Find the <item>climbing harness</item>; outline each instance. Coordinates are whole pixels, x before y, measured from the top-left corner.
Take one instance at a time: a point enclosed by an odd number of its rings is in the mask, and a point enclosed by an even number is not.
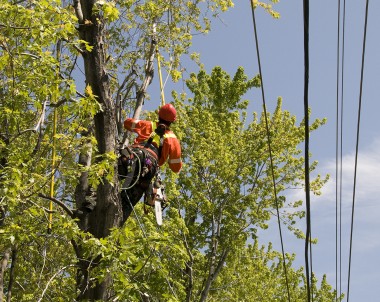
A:
[[[154,207],[157,225],[162,225],[162,210],[166,208],[168,204],[165,192],[165,187],[162,182],[157,160],[154,159],[148,148],[142,145],[133,145],[122,150],[120,155],[118,164],[119,178],[122,183],[121,188],[122,191],[132,190],[137,184],[141,187],[146,187],[144,194],[144,213],[149,214],[149,208]],[[125,194],[128,201],[133,208],[127,193]]]
[[[167,126],[163,124],[152,123],[152,132],[147,141],[139,144],[135,144],[128,146],[122,143],[119,151],[118,166],[118,175],[121,182],[121,190],[124,191],[132,190],[137,184],[141,187],[147,187],[144,193],[144,211],[147,215],[149,207],[155,207],[156,219],[158,225],[162,225],[162,210],[166,208],[168,204],[165,192],[165,187],[162,181],[158,164],[161,153],[163,140]],[[156,41],[153,39],[156,46],[156,53],[160,87],[161,105],[159,116],[164,114],[167,121],[174,121],[176,113],[174,107],[170,104],[165,105],[164,91],[159,53]],[[156,25],[153,23],[153,35],[156,36]],[[133,207],[129,197],[127,196],[129,204]]]

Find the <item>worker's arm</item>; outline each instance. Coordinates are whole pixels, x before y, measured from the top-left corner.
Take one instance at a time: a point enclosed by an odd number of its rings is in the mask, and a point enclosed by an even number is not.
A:
[[[152,131],[152,122],[144,120],[140,120],[132,118],[127,118],[124,122],[124,128],[130,131],[137,133],[138,135],[137,141],[140,142],[145,140],[148,139]]]
[[[161,166],[167,161],[168,161],[169,167],[173,172],[177,173],[181,170],[182,166],[181,155],[181,149],[180,144],[178,140],[173,133],[169,134],[165,134],[164,136],[164,140],[159,161],[159,166]]]

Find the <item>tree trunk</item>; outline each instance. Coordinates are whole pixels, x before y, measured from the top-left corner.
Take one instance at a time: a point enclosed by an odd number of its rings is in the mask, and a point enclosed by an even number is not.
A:
[[[83,17],[89,25],[82,25],[80,30],[81,38],[89,43],[93,48],[90,52],[85,52],[84,57],[84,61],[86,84],[91,86],[93,92],[103,109],[94,116],[95,133],[99,154],[111,153],[115,152],[117,133],[114,103],[111,97],[109,78],[106,69],[106,52],[104,46],[104,26],[102,16],[92,14],[94,0],[82,0],[81,2]],[[121,206],[119,200],[117,185],[114,186],[104,178],[102,183],[97,187],[97,204],[94,212],[91,213],[89,221],[89,231],[98,238],[104,237],[108,235],[112,227],[118,226],[121,220]],[[117,175],[116,172],[112,183],[117,184]],[[116,171],[116,162],[114,167]]]
[[[82,0],[73,2],[80,26],[79,31],[81,39],[87,42],[93,47],[91,51],[85,51],[83,55],[86,81],[86,85],[90,86],[94,95],[101,106],[102,110],[95,115],[94,120],[94,129],[97,142],[98,151],[100,155],[115,152],[117,133],[114,103],[111,97],[109,78],[106,69],[106,54],[104,40],[104,25],[102,16],[97,14],[92,13],[95,0]],[[118,191],[118,184],[115,162],[114,166],[115,174],[114,172],[113,185],[104,177],[96,192],[96,207],[88,216],[88,220],[85,224],[86,229],[97,238],[102,238],[108,236],[111,228],[120,226],[122,214]],[[82,279],[78,285],[86,286],[81,289],[81,297],[91,300],[107,300],[107,293],[112,283],[111,278],[107,278],[101,283],[88,287],[88,274],[83,274]],[[86,186],[85,180],[81,179],[81,183],[83,191]],[[97,261],[93,261],[95,266]]]
[[[0,262],[0,302],[1,302],[5,301],[4,296],[4,279],[5,271],[6,269],[10,258],[11,248],[7,248],[5,251],[3,256]]]
[[[11,264],[9,281],[8,285],[7,294],[7,302],[11,302],[12,292],[13,284],[15,277],[15,270],[17,254],[17,250],[15,246],[12,250],[12,254],[11,257],[12,261]]]
[[[106,68],[106,59],[104,21],[101,15],[92,13],[96,0],[73,0],[74,9],[78,18],[80,38],[93,47],[91,51],[83,50],[83,54],[86,84],[90,86],[102,108],[94,117],[94,130],[99,154],[103,154],[115,152],[118,134],[117,129],[117,116],[115,108],[115,102],[111,98],[109,77]],[[104,178],[102,183],[98,187],[96,193],[96,207],[89,215],[81,218],[79,226],[92,234],[97,238],[108,237],[111,228],[121,226],[122,220],[122,212],[119,191],[116,161],[114,171],[113,185]],[[79,260],[79,268],[77,283],[81,292],[80,299],[91,299],[106,300],[112,281],[108,276],[105,281],[92,287],[89,281],[89,270],[101,259]],[[153,76],[153,65],[156,43],[152,39],[145,70],[145,78],[137,93],[137,98],[134,117],[138,118],[140,114],[147,87],[151,83]],[[82,174],[75,192],[77,206],[83,201],[88,189],[87,174]],[[89,165],[89,156],[82,155],[80,159],[84,165]]]
[[[225,249],[227,250],[223,250],[222,255],[221,253],[220,258],[216,267],[211,269],[208,276],[201,294],[200,300],[198,301],[203,302],[205,302],[207,299],[212,284],[219,274],[222,268],[229,253],[230,249]]]

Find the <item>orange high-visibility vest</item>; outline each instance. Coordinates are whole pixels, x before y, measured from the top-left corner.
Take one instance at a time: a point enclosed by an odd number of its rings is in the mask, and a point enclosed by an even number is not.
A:
[[[171,170],[177,173],[181,170],[182,166],[181,155],[181,149],[179,141],[174,133],[170,130],[166,130],[162,138],[162,142],[160,142],[160,137],[157,135],[154,136],[152,143],[154,145],[158,148],[161,146],[162,148],[159,160],[158,161],[158,165],[161,166],[167,161]],[[157,124],[150,121],[133,119],[134,118],[129,118],[124,121],[124,128],[130,131],[137,133],[137,136],[134,141],[135,144],[139,144],[147,141],[152,133],[156,128]]]

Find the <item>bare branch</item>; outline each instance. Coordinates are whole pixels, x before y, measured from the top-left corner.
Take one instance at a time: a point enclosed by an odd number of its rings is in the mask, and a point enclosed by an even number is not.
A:
[[[193,288],[193,265],[194,257],[192,253],[186,238],[186,234],[182,233],[185,246],[188,255],[190,259],[190,260],[186,262],[186,275],[187,273],[189,279],[186,288],[186,302],[190,302],[191,300]]]
[[[39,59],[42,57],[40,56],[39,56],[29,53],[24,52],[19,54],[27,56],[29,56],[35,59]]]
[[[66,80],[66,79],[62,73],[59,73],[60,78],[64,80]],[[76,91],[77,95],[79,95],[81,97],[85,98],[85,95],[81,94],[80,92]]]
[[[15,247],[13,250],[12,248],[12,253],[11,260],[12,258],[11,264],[9,280],[8,286],[7,301],[7,302],[11,302],[11,296],[13,284],[14,278],[14,273],[16,262],[17,254],[17,250]]]
[[[85,23],[84,22],[83,14],[80,2],[79,0],[75,0],[72,2],[74,2],[73,6],[77,17],[78,18],[78,22],[81,24]]]
[[[63,104],[69,101],[74,102],[78,102],[75,99],[71,98],[69,100],[67,99],[63,99],[54,104],[50,104],[49,106],[54,108],[58,108],[59,107]]]
[[[55,203],[61,207],[71,218],[75,218],[74,215],[73,211],[66,206],[63,202],[53,197],[51,197],[44,195],[40,193],[41,194],[38,194],[39,197],[53,201]]]
[[[139,118],[141,111],[147,88],[150,84],[153,78],[154,72],[154,61],[156,45],[156,40],[152,39],[147,62],[145,70],[145,76],[144,80],[137,93],[136,108],[135,106],[134,118],[137,119]]]
[[[41,208],[46,212],[49,213],[53,213],[57,211],[52,211],[44,207],[39,205],[32,201],[28,199],[25,200],[29,203],[30,203],[35,206]]]
[[[4,275],[10,258],[11,248],[7,248],[5,251],[3,256],[0,262],[0,301],[4,301]]]
[[[135,82],[135,79],[132,79],[132,77],[137,74],[133,68],[131,72],[125,78],[122,84],[118,90],[116,94],[116,104],[115,108],[116,114],[116,121],[118,129],[118,133],[121,134],[123,131],[122,123],[123,124],[121,113],[122,111],[122,105],[123,101],[128,95]],[[125,94],[124,98],[122,100],[121,94],[123,90],[126,85]]]
[[[230,248],[226,248],[228,249],[223,250],[222,254],[218,262],[218,264],[214,272],[212,281],[214,281],[220,272],[230,251]]]
[[[20,135],[28,131],[38,132],[36,131],[43,125],[45,117],[46,107],[47,101],[44,101],[42,110],[41,115],[35,127],[30,129],[27,129],[21,132]]]
[[[13,29],[18,29],[16,30],[20,29],[22,30],[25,29],[31,29],[31,27],[23,27],[15,26],[7,25],[0,23],[0,27],[6,28],[7,27]]]
[[[44,290],[43,291],[39,300],[37,301],[40,302],[41,302],[44,296],[46,291],[48,288],[50,284],[54,279],[56,276],[69,267],[71,267],[76,266],[71,264],[72,265],[65,266],[63,267],[54,274],[49,280],[46,285]]]

